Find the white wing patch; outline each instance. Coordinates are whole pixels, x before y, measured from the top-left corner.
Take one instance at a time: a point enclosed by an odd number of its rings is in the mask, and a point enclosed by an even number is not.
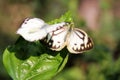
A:
[[[43,29],[41,28],[48,26],[45,22],[44,24],[44,21],[40,19],[36,18],[28,18],[26,19],[25,19],[21,26],[17,31],[17,34],[21,35],[25,40],[32,42],[32,41],[36,41],[43,38],[47,35],[47,32]]]

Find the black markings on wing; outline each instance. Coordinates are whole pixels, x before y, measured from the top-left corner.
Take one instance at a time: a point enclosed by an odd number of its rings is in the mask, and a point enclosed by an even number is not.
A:
[[[27,18],[23,21],[24,24],[28,24],[26,23],[31,19],[33,18]]]
[[[52,32],[54,32],[63,28],[64,24],[63,26],[60,26],[56,28],[57,29]]]
[[[33,18],[24,18],[26,19],[22,21],[20,25],[20,28],[22,24],[27,24],[27,22],[31,19]]]
[[[65,30],[64,26],[67,26],[65,25],[61,26],[60,26],[56,28],[56,30],[51,31],[53,32],[48,33],[46,37],[42,40],[41,41],[41,42],[51,49],[54,50],[55,50],[59,49],[62,45],[60,44],[62,44],[61,40],[63,39],[60,39],[59,35],[63,34]],[[53,39],[56,38],[55,40]],[[65,38],[64,41],[65,43]]]
[[[79,53],[92,49],[93,47],[93,43],[90,37],[89,38],[85,32],[78,29],[75,29],[77,30],[73,32],[79,37],[79,38],[83,40],[83,42],[84,43],[80,44],[79,45],[80,48],[72,47],[72,48],[76,53],[81,52]],[[74,45],[75,46],[79,46],[76,44],[79,44],[75,42]],[[85,43],[85,38],[86,40],[87,39],[87,43]],[[80,36],[81,33],[83,36]],[[87,38],[86,38],[86,37],[87,37]]]
[[[91,39],[88,37],[88,39],[87,46],[84,45],[86,44],[80,44],[80,49],[76,48],[76,50],[73,46],[72,49],[76,52],[83,52],[89,50],[93,48],[93,44]],[[75,44],[74,42],[74,46],[77,46],[76,42]]]
[[[41,42],[48,47],[52,47],[53,42],[52,38],[51,40],[50,38],[48,43],[48,36],[50,35],[47,35],[43,40],[42,38]]]
[[[75,33],[80,39],[84,40],[85,34],[79,30],[77,28],[75,32]],[[83,37],[79,35],[80,34],[84,35],[83,36]]]

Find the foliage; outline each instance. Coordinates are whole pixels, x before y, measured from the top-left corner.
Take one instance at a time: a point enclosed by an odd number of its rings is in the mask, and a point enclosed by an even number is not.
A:
[[[52,78],[54,76],[60,71],[62,70],[66,63],[68,58],[68,51],[67,53],[66,49],[62,51],[58,52],[49,50],[49,49],[40,43],[39,41],[35,42],[31,42],[25,41],[21,36],[16,42],[15,44],[8,47],[6,49],[3,54],[3,62],[10,76],[15,80],[48,80]],[[71,22],[70,13],[66,13],[64,17],[64,14],[61,18],[51,22],[49,23],[58,22],[62,20]]]
[[[46,47],[41,46],[39,42],[31,43],[28,42],[23,39],[21,39],[19,38],[15,45],[10,46],[7,48],[6,49],[3,56],[3,61],[6,68],[10,76],[15,80],[47,80],[54,76],[55,75],[60,71],[61,71],[64,66],[65,65],[67,60],[68,54],[64,52],[60,53],[62,52],[54,52],[47,49],[44,48]],[[62,54],[63,53],[65,54]]]
[[[67,12],[58,19],[52,20],[54,21],[49,22],[49,24],[54,24],[62,22],[73,22],[72,16],[70,11]]]

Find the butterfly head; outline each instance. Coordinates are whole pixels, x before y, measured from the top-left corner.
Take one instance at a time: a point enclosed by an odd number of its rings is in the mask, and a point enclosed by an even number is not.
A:
[[[72,31],[74,27],[74,23],[72,22],[66,22],[66,26],[68,27],[68,31],[71,32]]]

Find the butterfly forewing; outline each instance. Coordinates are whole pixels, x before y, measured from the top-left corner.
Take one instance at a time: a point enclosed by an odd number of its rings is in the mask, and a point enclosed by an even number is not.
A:
[[[70,33],[67,39],[67,47],[69,51],[69,52],[79,54],[77,53],[81,53],[90,49],[94,46],[93,45],[92,41],[84,31],[80,29],[76,28],[74,28]]]
[[[57,51],[60,51],[62,49],[66,46],[66,40],[68,31],[68,27],[65,26],[67,25],[63,25],[63,27],[61,27],[53,31],[48,33],[47,37],[41,42],[45,43],[50,49]]]

